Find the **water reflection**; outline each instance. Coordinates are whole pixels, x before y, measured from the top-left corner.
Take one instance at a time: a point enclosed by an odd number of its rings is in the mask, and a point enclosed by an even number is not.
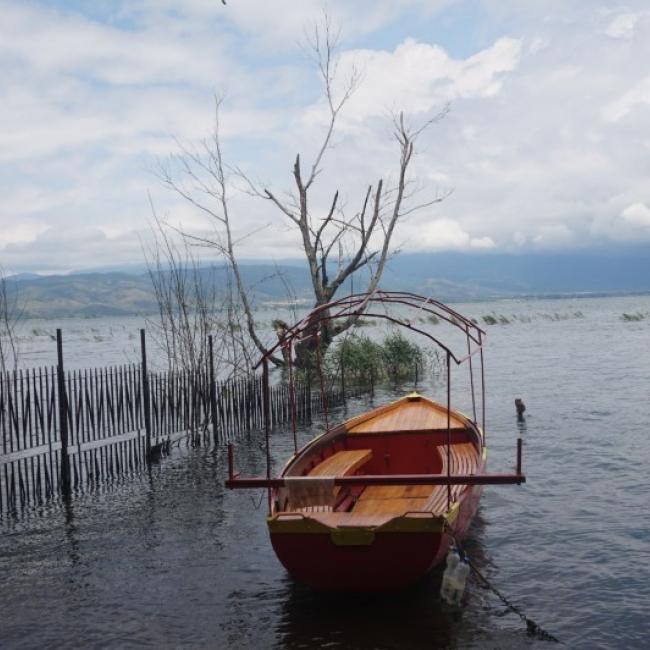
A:
[[[282,604],[276,628],[276,650],[320,647],[368,650],[380,648],[405,650],[427,648],[447,648],[457,645],[461,634],[465,645],[479,644],[491,625],[485,614],[485,596],[471,584],[465,597],[464,607],[460,610],[448,607],[441,602],[439,594],[442,571],[439,567],[413,587],[398,593],[378,594],[331,594],[315,592],[285,575],[283,582],[284,595],[280,597]],[[483,573],[490,563],[483,544],[486,522],[479,511],[463,547]]]
[[[440,574],[436,573],[429,576],[417,586],[398,594],[319,594],[287,578],[286,596],[277,626],[277,642],[275,647],[290,649],[318,647],[351,648],[362,650],[378,648],[443,648],[449,646],[453,637],[452,630],[454,613],[443,612],[439,599]]]
[[[79,540],[72,501],[71,495],[67,495],[62,498],[63,503],[64,525],[66,543],[66,551],[71,563],[72,567],[78,566],[80,559]]]
[[[522,416],[521,418],[517,416],[517,420],[516,423],[518,432],[520,437],[525,438],[524,434],[527,432],[527,422],[526,418]]]

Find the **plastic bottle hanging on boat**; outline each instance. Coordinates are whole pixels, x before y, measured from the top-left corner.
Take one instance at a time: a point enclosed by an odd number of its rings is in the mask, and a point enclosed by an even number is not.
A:
[[[441,598],[444,602],[451,603],[455,584],[455,576],[456,570],[460,562],[460,557],[455,547],[451,547],[448,552],[446,559],[446,567],[442,579],[440,592]]]
[[[454,572],[453,581],[453,587],[449,603],[455,606],[460,606],[461,600],[465,589],[466,581],[470,571],[469,563],[463,558],[457,565]]]

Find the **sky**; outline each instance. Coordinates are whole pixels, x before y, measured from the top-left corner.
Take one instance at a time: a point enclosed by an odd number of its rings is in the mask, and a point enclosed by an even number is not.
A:
[[[172,154],[200,149],[213,132],[215,95],[222,98],[220,132],[225,162],[280,196],[292,190],[292,165],[297,152],[307,169],[327,129],[327,113],[317,69],[304,43],[325,10],[340,31],[336,91],[340,91],[353,68],[360,72],[361,83],[342,111],[331,149],[326,152],[311,202],[313,219],[325,214],[337,189],[349,214],[359,208],[369,184],[394,184],[400,155],[391,133],[390,114],[402,111],[415,128],[449,105],[449,113],[419,136],[410,175],[416,204],[444,194],[446,200],[411,214],[399,224],[394,243],[403,251],[473,250],[511,252],[588,249],[650,242],[650,7],[646,1],[550,0],[331,0],[327,4],[310,0],[182,0],[0,0],[0,265],[8,272],[58,272],[142,261],[142,249],[150,240],[152,208],[170,224],[201,236],[214,236],[216,224],[162,184],[158,172]],[[281,259],[300,256],[298,235],[270,202],[249,196],[237,175],[228,176],[230,214],[241,258]]]

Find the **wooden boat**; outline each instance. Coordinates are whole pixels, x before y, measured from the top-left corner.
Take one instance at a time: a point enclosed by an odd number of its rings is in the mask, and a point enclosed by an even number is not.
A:
[[[486,453],[481,432],[469,419],[457,412],[451,412],[451,446],[447,448],[447,410],[442,406],[415,393],[397,401],[355,417],[314,440],[289,462],[282,474],[286,485],[274,491],[268,526],[273,547],[279,559],[295,578],[318,589],[367,590],[399,589],[417,581],[445,556],[451,539],[445,528],[451,525],[457,537],[463,536],[478,506],[482,485],[452,485],[449,496],[447,485],[401,483],[384,485],[352,484],[337,488],[333,482],[321,479],[350,476],[439,475],[446,478],[448,467],[451,474],[480,474],[485,467]]]
[[[232,446],[229,450],[229,479],[225,484],[231,488],[267,488],[269,500],[268,528],[275,553],[292,576],[318,590],[377,591],[401,589],[419,580],[444,558],[451,543],[463,538],[478,507],[483,484],[523,483],[525,478],[521,471],[521,440],[517,447],[517,469],[515,474],[487,474],[484,427],[477,425],[471,339],[481,350],[481,329],[440,303],[416,296],[383,292],[378,296],[352,296],[327,306],[322,312],[330,320],[336,304],[336,315],[358,314],[360,299],[365,313],[382,318],[382,312],[368,312],[368,304],[373,301],[394,302],[430,312],[463,329],[467,336],[468,356],[458,359],[449,348],[430,335],[447,353],[447,405],[438,403],[415,393],[357,416],[324,432],[301,449],[296,451],[278,478],[270,478],[269,428],[267,420],[267,478],[242,478],[234,472]],[[450,370],[452,358],[458,363],[470,359],[473,419],[451,408]],[[287,332],[289,342],[313,330],[318,321],[313,312]],[[268,355],[263,358],[264,381],[268,388]],[[481,363],[482,404],[485,395]],[[474,338],[470,326],[480,333]]]

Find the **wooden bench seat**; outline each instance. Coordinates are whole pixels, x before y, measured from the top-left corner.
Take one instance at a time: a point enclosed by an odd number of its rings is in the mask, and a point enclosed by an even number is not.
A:
[[[447,509],[447,485],[396,485],[394,486],[370,486],[365,489],[352,509],[353,514],[376,515],[384,513],[400,514],[411,511],[430,511],[436,514],[443,514]],[[477,466],[478,460],[475,447],[472,443],[458,443],[450,446],[451,475],[474,473]],[[437,448],[442,461],[441,475],[447,474],[447,446],[441,446]],[[459,498],[466,486],[462,485],[452,485],[451,490],[451,496],[452,502]]]
[[[478,465],[478,458],[475,446],[471,443],[458,443],[450,446],[450,459],[451,463],[450,472],[451,475],[465,474],[469,475],[474,473]],[[439,485],[435,487],[427,506],[426,510],[430,510],[436,514],[443,514],[447,509],[447,485]],[[442,462],[441,474],[447,474],[447,449],[446,445],[442,445],[438,448]],[[451,485],[451,499],[452,503],[457,500],[467,486],[463,485]]]
[[[307,474],[311,477],[333,477],[349,475],[353,473],[372,458],[372,450],[368,449],[362,449],[360,450],[349,450],[339,451],[330,456],[311,469],[311,471]]]
[[[395,514],[389,513],[376,513],[372,514],[366,513],[344,512],[317,512],[309,515],[309,518],[317,521],[331,528],[377,527],[386,523],[395,517]]]
[[[429,497],[434,486],[432,485],[387,485],[385,486],[377,485],[366,487],[361,496],[363,500],[370,499],[375,500],[380,499],[413,498]]]
[[[359,526],[368,525],[371,520],[374,525],[378,525],[398,515],[408,512],[432,512],[439,515],[447,511],[447,485],[374,485],[365,488],[352,508],[351,512],[332,512],[330,508],[302,508],[301,512],[309,512],[311,516],[331,526],[335,526],[345,522]],[[308,476],[340,476],[352,474],[372,457],[372,450],[348,450],[338,452],[325,460],[311,470]],[[477,452],[473,443],[457,443],[450,446],[451,475],[475,473],[479,461]],[[441,475],[447,474],[447,447],[442,445],[437,448],[442,461]],[[454,503],[461,495],[466,485],[451,485],[451,499]]]
[[[361,499],[357,502],[352,511],[355,514],[380,514],[387,513],[402,514],[412,511],[423,511],[427,502],[427,497],[421,497],[417,498],[404,498],[382,499]]]
[[[311,469],[307,475],[311,478],[327,478],[350,475],[354,473],[367,462],[372,458],[372,449],[363,449],[361,450],[345,450],[339,451],[330,456]],[[322,506],[307,506],[295,509],[296,511],[305,512],[332,512],[332,506]],[[340,487],[333,487],[333,501],[335,501],[340,491]]]

